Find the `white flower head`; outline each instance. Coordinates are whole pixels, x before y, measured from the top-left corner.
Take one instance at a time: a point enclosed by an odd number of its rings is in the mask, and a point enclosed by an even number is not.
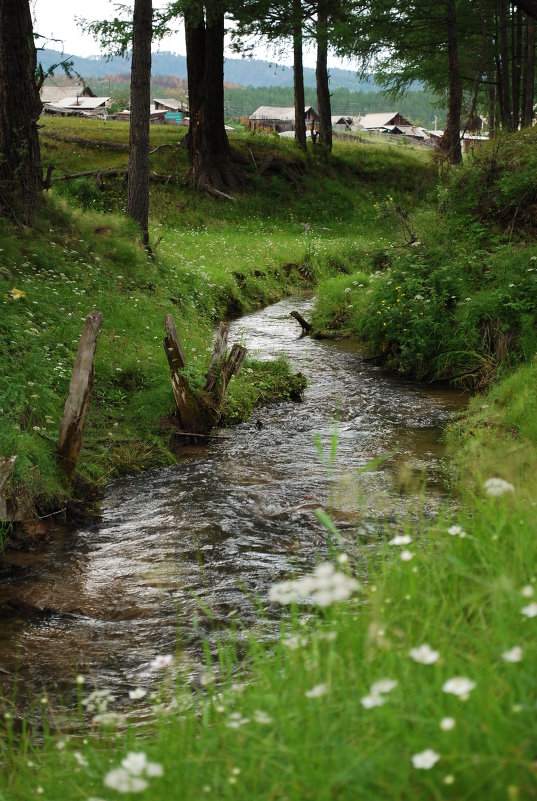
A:
[[[402,551],[401,552],[400,557],[402,561],[407,562],[412,560],[413,558],[413,553],[407,549],[406,549]]]
[[[454,729],[456,725],[455,719],[451,717],[444,717],[440,722],[440,728],[444,731],[450,731]]]
[[[379,693],[375,693],[371,692],[370,694],[361,698],[360,701],[364,708],[369,709],[374,707],[383,705],[386,701],[385,696]]]
[[[437,763],[441,756],[432,749],[427,749],[424,751],[412,756],[412,763],[414,768],[427,770],[432,768]]]
[[[412,538],[408,535],[395,535],[389,542],[390,545],[407,545],[412,542]]]
[[[512,663],[520,662],[523,657],[523,649],[519,646],[515,646],[512,648],[502,653],[502,657],[504,661]]]
[[[100,725],[106,728],[118,728],[127,724],[127,719],[125,715],[115,712],[106,712],[95,715],[93,718],[93,723]]]
[[[434,664],[438,660],[440,655],[438,651],[433,650],[426,642],[420,646],[411,649],[409,654],[414,661],[426,665]]]
[[[359,584],[354,578],[336,570],[332,563],[322,563],[315,568],[312,574],[304,576],[295,580],[290,580],[274,584],[269,591],[269,600],[284,605],[290,604],[310,599],[319,606],[325,607],[334,602],[346,600],[359,588]]]
[[[384,694],[392,691],[397,686],[398,682],[391,679],[386,678],[379,680],[371,685],[370,690],[372,694]]]
[[[455,695],[465,700],[469,694],[475,687],[477,683],[466,677],[454,677],[444,683],[442,690],[446,693]]]
[[[321,684],[317,685],[310,690],[305,692],[305,696],[310,699],[317,698],[324,696],[328,691],[328,686],[322,682]]]
[[[510,492],[514,492],[514,486],[508,482],[498,477],[494,477],[487,480],[484,484],[485,491],[488,496],[501,496]]]
[[[129,752],[125,758],[120,762],[123,768],[133,775],[140,775],[144,772],[147,765],[147,758],[145,752]]]
[[[104,779],[104,785],[121,793],[136,793],[143,792],[148,786],[148,782],[140,777],[131,775],[129,771],[123,768],[118,768],[108,772]]]
[[[272,718],[265,712],[261,710],[254,710],[254,721],[261,725],[268,725],[272,722]]]
[[[132,700],[138,700],[145,697],[147,694],[147,690],[144,689],[140,687],[134,689],[129,691],[129,698]]]
[[[529,598],[533,597],[535,591],[533,586],[531,585],[525,585],[525,586],[521,588],[520,593],[523,597],[528,598]]]
[[[526,606],[521,609],[521,614],[529,618],[537,617],[537,603],[533,602]]]
[[[452,525],[447,529],[447,533],[452,536],[459,536],[463,530],[461,526],[459,525]]]

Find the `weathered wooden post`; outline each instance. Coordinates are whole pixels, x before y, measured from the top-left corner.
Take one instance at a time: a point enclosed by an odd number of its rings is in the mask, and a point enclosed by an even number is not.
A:
[[[94,359],[99,332],[103,321],[103,316],[101,312],[96,311],[89,314],[86,318],[79,345],[71,379],[68,396],[60,425],[57,455],[61,468],[66,476],[70,480],[74,473],[82,442],[83,430],[92,392],[94,379]]]
[[[298,311],[294,310],[290,312],[290,316],[297,320],[297,322],[301,325],[304,334],[308,334],[312,329],[312,325],[307,321],[305,319]]]
[[[2,493],[3,488],[13,472],[14,465],[17,459],[16,454],[8,458],[4,457],[0,457],[0,521],[8,521],[7,503],[5,498]]]
[[[180,372],[185,366],[185,356],[176,329],[172,315],[168,314],[165,319],[166,336],[163,342],[170,369],[172,387],[178,415],[184,433],[200,434],[207,435],[217,423],[221,414],[221,408],[230,379],[238,373],[246,355],[246,348],[237,344],[233,345],[230,353],[226,357],[229,328],[229,324],[221,322],[216,336],[211,360],[207,375],[203,394],[198,395],[193,392],[186,377]]]
[[[163,339],[163,344],[169,364],[172,387],[178,415],[183,429],[188,432],[203,434],[208,433],[214,424],[213,420],[209,419],[208,410],[203,408],[191,389],[187,379],[180,371],[186,366],[186,362],[183,349],[177,333],[172,313],[165,317],[165,327],[167,336]]]

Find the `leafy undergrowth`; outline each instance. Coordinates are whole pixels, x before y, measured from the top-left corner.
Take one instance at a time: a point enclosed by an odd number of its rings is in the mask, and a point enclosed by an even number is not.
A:
[[[347,281],[331,277],[321,286],[314,323],[317,330],[357,335],[391,368],[424,380],[455,380],[471,388],[483,388],[504,369],[530,358],[537,350],[537,248],[534,235],[535,184],[533,177],[535,131],[500,138],[448,174],[435,191],[438,207],[413,211],[389,194],[377,207],[380,218],[390,216],[399,235],[386,246],[370,248],[370,270],[349,276]]]
[[[534,665],[537,658],[535,584],[536,580],[535,521],[533,512],[519,503],[518,490],[503,486],[505,495],[489,497],[481,491],[458,517],[405,527],[353,563],[353,544],[334,546],[332,567],[323,566],[304,582],[273,587],[271,605],[296,601],[290,613],[282,606],[282,634],[275,644],[249,639],[244,658],[244,633],[239,634],[240,645],[222,644],[217,662],[208,662],[198,690],[192,689],[188,669],[181,671],[182,655],[156,657],[155,667],[164,670],[161,690],[152,698],[157,721],[127,728],[124,713],[134,714],[144,688],[133,688],[134,697],[92,707],[86,702],[85,732],[74,734],[72,722],[52,711],[42,736],[14,733],[9,703],[5,707],[6,736],[0,740],[3,778],[0,800],[13,801],[36,797],[67,800],[126,797],[169,799],[286,799],[290,801],[341,799],[454,799],[481,797],[494,801],[532,798],[537,790],[534,743],[536,734]],[[81,693],[85,701],[94,689],[86,684]],[[353,570],[364,584],[356,589]]]

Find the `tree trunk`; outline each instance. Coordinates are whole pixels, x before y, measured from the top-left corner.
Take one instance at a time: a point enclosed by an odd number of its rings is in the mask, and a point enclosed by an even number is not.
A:
[[[149,206],[149,156],[150,138],[149,129],[152,27],[152,0],[135,0],[133,23],[133,45],[131,77],[130,145],[127,202],[127,214],[140,225],[144,246],[149,244],[148,224]]]
[[[303,46],[301,4],[299,0],[294,0],[293,5],[293,57],[294,79],[294,97],[295,119],[295,141],[302,150],[306,151],[307,146],[306,141],[305,102],[303,71],[303,55],[302,50]]]
[[[18,221],[32,226],[38,208],[42,186],[42,173],[38,135],[36,124],[42,108],[35,76],[37,62],[33,34],[31,13],[28,0],[0,0],[0,212],[11,216]]]
[[[446,154],[452,164],[458,164],[462,162],[462,158],[460,138],[460,133],[462,102],[462,89],[459,66],[455,0],[446,0],[446,15],[448,42],[449,90],[448,112],[444,134],[439,145]]]
[[[523,96],[523,126],[531,126],[533,121],[534,90],[535,72],[535,19],[528,17],[527,22],[526,51],[526,57],[524,74],[525,84],[525,90]]]
[[[328,43],[327,18],[326,8],[323,3],[319,2],[317,8],[316,40],[317,46],[316,77],[316,84],[319,121],[319,142],[326,152],[330,152],[332,148],[331,99],[330,100],[329,79],[327,65]]]
[[[500,0],[499,7],[499,27],[500,51],[501,110],[502,112],[502,126],[507,129],[513,129],[513,119],[511,107],[509,72],[509,54],[508,31],[508,5],[507,0]]]
[[[191,167],[190,174],[196,186],[218,196],[222,195],[226,189],[237,185],[237,178],[232,166],[230,149],[224,123],[224,14],[218,12],[211,18],[185,18],[190,120],[188,148]]]
[[[511,76],[512,90],[513,129],[517,130],[520,122],[520,107],[521,85],[522,53],[522,13],[513,9],[512,24],[512,44],[511,48],[512,56],[512,72]]]
[[[494,78],[494,73],[490,71],[487,77],[487,103],[488,107],[487,112],[489,132],[490,136],[495,132],[496,124],[496,84]]]

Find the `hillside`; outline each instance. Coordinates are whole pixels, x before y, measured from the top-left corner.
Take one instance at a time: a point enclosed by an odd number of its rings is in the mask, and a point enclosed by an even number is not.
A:
[[[237,58],[227,58],[225,62],[224,78],[226,82],[243,86],[293,86],[293,68],[261,60]],[[45,71],[68,56],[72,58],[74,70],[86,79],[130,73],[130,59],[115,56],[109,59],[104,56],[81,57],[76,55],[64,54],[50,48],[39,52],[39,59]],[[160,75],[186,77],[186,56],[169,52],[159,52],[152,55],[152,75]],[[345,88],[351,91],[365,90],[374,91],[379,89],[372,79],[361,79],[351,70],[330,68],[332,89]],[[314,69],[304,68],[304,85],[313,88],[316,84]]]

